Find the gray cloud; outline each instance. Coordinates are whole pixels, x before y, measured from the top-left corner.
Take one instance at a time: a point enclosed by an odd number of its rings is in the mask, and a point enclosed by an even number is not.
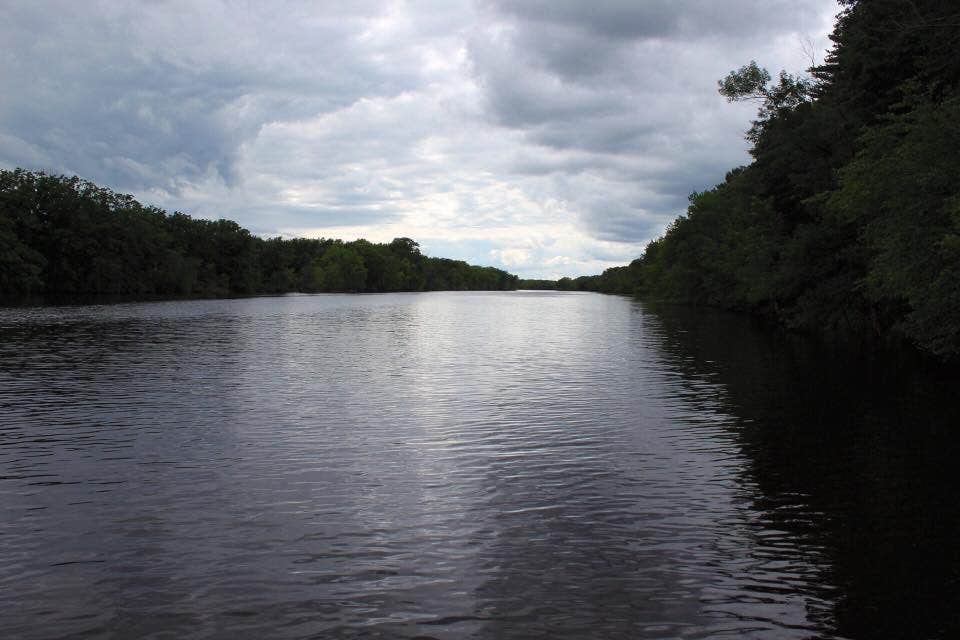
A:
[[[604,168],[606,185],[614,198],[576,195],[580,219],[595,238],[637,241],[663,230],[663,216],[681,213],[689,191],[702,190],[721,179],[726,170],[746,160],[742,131],[750,112],[729,107],[716,97],[715,80],[744,61],[742,50],[751,49],[750,57],[773,57],[797,70],[798,56],[786,61],[781,51],[770,52],[772,42],[791,37],[798,52],[802,35],[820,36],[832,3],[744,0],[730,2],[653,0],[643,2],[604,0],[586,3],[573,0],[491,0],[483,4],[488,24],[474,32],[469,44],[473,71],[485,90],[486,115],[491,123],[520,132],[526,142],[539,148],[545,158],[517,164],[517,169],[532,175],[564,174],[583,191],[582,175],[591,168]],[[561,160],[551,159],[557,150],[568,153]],[[621,188],[624,181],[632,182],[632,188]]]
[[[270,121],[295,119],[342,108],[363,97],[396,94],[420,83],[417,66],[383,62],[375,49],[367,48],[356,33],[379,14],[376,3],[344,3],[328,17],[311,16],[312,3],[288,3],[283,21],[266,5],[241,12],[231,3],[57,3],[13,3],[2,35],[9,48],[4,82],[22,89],[6,93],[0,112],[5,131],[23,142],[23,148],[39,148],[56,168],[81,172],[124,189],[162,185],[173,190],[179,181],[214,172],[229,183],[234,182],[238,148]]]
[[[529,276],[575,275],[630,260],[685,207],[687,193],[709,187],[747,158],[742,134],[751,116],[750,107],[726,104],[715,92],[715,80],[752,57],[776,68],[802,69],[801,35],[821,40],[836,6],[831,0],[643,0],[476,0],[251,3],[228,0],[45,2],[9,0],[0,29],[0,164],[77,174],[159,205],[207,217],[231,217],[260,234],[364,235],[374,240],[409,234],[454,257],[503,266]]]
[[[817,5],[789,0],[726,0],[720,3],[713,0],[643,0],[594,0],[587,2],[576,0],[488,0],[487,6],[526,23],[568,26],[588,32],[603,43],[654,38],[701,38],[718,34],[738,37],[793,29],[804,21],[816,19]]]

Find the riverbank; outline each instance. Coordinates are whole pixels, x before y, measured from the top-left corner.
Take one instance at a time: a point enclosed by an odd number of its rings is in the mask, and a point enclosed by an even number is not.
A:
[[[498,268],[471,265],[463,261],[423,255],[416,240],[398,237],[389,243],[303,238],[259,238],[230,220],[200,220],[179,212],[171,214],[78,178],[15,170],[0,173],[0,297],[11,299],[40,296],[102,295],[147,298],[154,296],[197,296],[208,297],[295,292],[340,292],[361,293],[451,290],[515,290],[519,278]]]

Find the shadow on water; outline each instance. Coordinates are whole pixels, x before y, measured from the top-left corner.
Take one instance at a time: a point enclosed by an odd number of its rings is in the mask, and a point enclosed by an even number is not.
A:
[[[622,297],[553,293],[294,297],[0,311],[0,557],[0,627],[10,637],[201,637],[462,638],[951,638],[958,632],[960,529],[952,471],[958,453],[956,384],[888,357],[855,358],[815,343],[766,331],[737,316],[673,308],[651,308]]]
[[[739,418],[732,430],[749,463],[743,473],[759,487],[755,507],[775,526],[824,549],[828,562],[824,580],[838,588],[832,606],[836,634],[856,638],[948,638],[960,634],[960,509],[957,497],[956,465],[960,455],[960,408],[957,373],[930,371],[901,355],[852,353],[804,338],[770,331],[738,315],[669,306],[646,308],[638,304],[638,312],[655,316],[662,327],[660,345],[664,358],[674,361],[689,379],[708,379],[721,385],[725,410]]]
[[[72,637],[78,625],[87,625],[94,636],[145,637],[159,628],[187,636],[203,617],[188,606],[195,596],[182,572],[166,570],[181,558],[185,533],[170,505],[200,500],[239,454],[228,432],[203,425],[230,422],[238,412],[230,401],[230,376],[243,347],[235,324],[212,317],[203,331],[193,323],[197,318],[189,311],[144,322],[138,315],[144,304],[74,308],[38,308],[21,312],[13,323],[0,322],[0,385],[5,391],[0,402],[0,467],[5,481],[23,488],[2,493],[7,518],[0,522],[0,533],[5,533],[12,587],[0,597],[6,611],[23,615],[6,623],[8,637]],[[179,416],[187,409],[208,418],[185,426]],[[158,375],[170,383],[166,390],[155,385]],[[55,605],[59,621],[49,619]],[[169,446],[155,445],[163,437]]]
[[[741,455],[743,412],[727,398],[714,370],[699,367],[696,353],[687,352],[683,342],[690,331],[621,298],[590,299],[591,318],[574,333],[569,313],[563,316],[567,329],[545,326],[540,335],[551,342],[541,353],[524,338],[530,359],[541,364],[558,377],[558,384],[538,388],[530,363],[522,373],[535,392],[500,415],[500,425],[486,442],[500,440],[498,462],[487,465],[480,486],[486,499],[477,517],[487,517],[477,571],[482,580],[473,593],[476,618],[485,621],[471,637],[638,638],[774,637],[781,638],[837,637],[828,603],[835,598],[816,543],[804,540],[777,521],[780,507],[762,496],[749,472],[750,455]],[[763,335],[741,335],[743,341],[760,340]],[[557,338],[568,331],[570,348]],[[502,368],[503,376],[512,377],[509,367]]]

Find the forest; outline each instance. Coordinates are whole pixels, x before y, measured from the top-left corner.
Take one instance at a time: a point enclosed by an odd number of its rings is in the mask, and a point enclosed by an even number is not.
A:
[[[833,47],[823,62],[796,76],[783,71],[775,77],[753,61],[719,81],[719,93],[729,101],[756,101],[759,113],[746,135],[751,144],[752,163],[729,172],[721,185],[689,196],[689,208],[630,265],[608,269],[599,275],[558,281],[556,287],[638,295],[648,298],[746,311],[799,330],[853,337],[859,340],[908,342],[945,360],[960,358],[960,26],[960,6],[953,0],[843,0],[832,37]]]
[[[608,269],[598,276],[523,281],[501,270],[421,255],[415,241],[401,237],[388,244],[322,239],[261,239],[230,220],[199,220],[178,212],[171,214],[80,179],[18,170],[0,172],[0,298],[69,294],[174,295],[220,295],[287,292],[360,292],[526,288],[597,291],[745,311],[797,330],[848,336],[859,340],[907,342],[942,359],[960,359],[960,58],[960,9],[954,0],[841,0],[830,53],[803,73],[770,73],[754,60],[719,81],[719,94],[730,101],[753,101],[759,109],[747,133],[752,161],[730,171],[719,186],[689,195],[689,207],[629,265]]]
[[[358,240],[259,238],[232,221],[196,219],[179,212],[171,214],[76,177],[55,176],[17,169],[0,171],[0,300],[72,295],[171,296],[217,296],[293,292],[379,292],[445,290],[515,290],[519,278],[497,268],[473,266],[462,261],[424,256],[414,240],[400,237],[385,245]]]

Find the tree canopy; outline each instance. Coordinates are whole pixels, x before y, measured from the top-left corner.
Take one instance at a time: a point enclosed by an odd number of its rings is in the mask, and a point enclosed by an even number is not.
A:
[[[687,210],[630,265],[606,270],[602,275],[576,279],[586,288],[743,310],[768,317],[790,327],[859,337],[905,340],[944,359],[960,358],[960,153],[960,55],[960,10],[952,0],[844,0],[831,39],[835,45],[823,63],[811,68],[806,76],[781,72],[777,82],[754,60],[719,81],[719,93],[730,101],[753,100],[760,106],[748,134],[753,163],[729,172],[723,184],[692,196]]]
[[[487,289],[515,289],[519,278],[497,268],[474,266],[461,261],[424,256],[414,240],[400,237],[385,245],[358,240],[258,238],[233,221],[196,219],[179,212],[171,214],[76,177],[57,176],[19,170],[0,172],[0,297],[7,300],[29,296],[108,294],[129,296],[198,295],[205,296],[292,292],[370,292]]]

